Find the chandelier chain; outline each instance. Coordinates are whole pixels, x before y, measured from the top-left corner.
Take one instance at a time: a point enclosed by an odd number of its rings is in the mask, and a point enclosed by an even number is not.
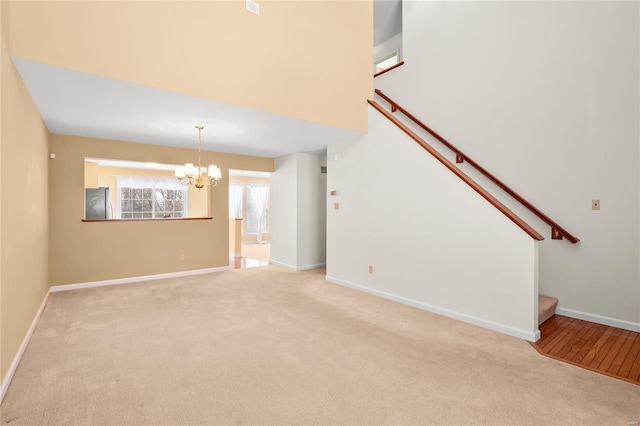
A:
[[[201,138],[201,132],[204,127],[202,126],[196,126],[196,127],[198,130],[198,166],[199,174],[201,174],[200,169],[201,171],[201,149],[202,145]]]

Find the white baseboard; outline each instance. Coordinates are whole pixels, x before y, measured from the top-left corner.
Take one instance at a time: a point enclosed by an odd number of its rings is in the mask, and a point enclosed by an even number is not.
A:
[[[270,262],[272,264],[283,267],[290,270],[297,271],[302,271],[314,269],[321,267],[326,266],[326,263],[322,263],[309,265],[299,266],[297,267],[286,263],[271,259]]]
[[[48,291],[45,296],[33,320],[31,325],[26,334],[2,382],[0,389],[0,403],[2,403],[7,390],[23,355],[36,327],[49,299],[50,291]]]
[[[326,275],[325,280],[338,284],[388,299],[447,317],[512,336],[534,342],[540,339],[540,331],[530,332],[530,331],[518,329],[458,312],[417,301],[378,290],[332,277]]]
[[[636,323],[604,316],[596,315],[570,309],[558,307],[555,312],[560,315],[578,319],[600,324],[614,327],[636,332],[640,332],[640,323]]]
[[[202,274],[226,271],[231,270],[230,266],[221,267],[193,270],[144,276],[107,280],[81,283],[51,286],[50,289],[51,292],[67,291],[71,290],[123,284],[169,278],[183,277]]]
[[[296,271],[302,271],[314,269],[326,266],[326,263],[317,263],[319,264],[314,264],[297,267]]]
[[[240,253],[229,253],[229,258],[232,259],[242,258],[242,254]]]
[[[290,270],[295,271],[296,271],[296,267],[288,264],[286,263],[271,259],[270,262],[271,264],[283,267]]]

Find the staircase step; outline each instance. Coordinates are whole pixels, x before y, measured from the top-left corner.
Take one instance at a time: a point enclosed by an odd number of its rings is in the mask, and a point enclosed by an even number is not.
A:
[[[553,316],[555,313],[558,302],[558,299],[554,297],[539,295],[538,306],[538,326]]]

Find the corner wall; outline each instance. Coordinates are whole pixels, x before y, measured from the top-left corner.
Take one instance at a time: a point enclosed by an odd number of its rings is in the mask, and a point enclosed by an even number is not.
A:
[[[0,98],[2,112],[1,119],[0,193],[2,198],[0,212],[0,251],[1,255],[0,268],[0,378],[4,381],[10,366],[48,290],[48,181],[47,177],[48,163],[48,132],[34,104],[10,58],[10,46],[6,30],[8,25],[7,14],[10,4],[3,1],[0,6],[2,33],[0,58],[1,88]]]
[[[326,265],[326,216],[327,194],[327,175],[321,172],[321,167],[326,165],[326,157],[307,154],[297,154],[298,160],[298,186],[297,190],[298,208],[297,236],[298,240],[298,266],[307,269]]]
[[[275,158],[275,169],[271,177],[270,195],[271,199],[271,244],[270,253],[271,261],[278,264],[287,266],[294,270],[297,263],[297,223],[298,219],[297,212],[297,167],[296,154]]]
[[[326,262],[326,213],[327,187],[326,174],[321,173],[321,167],[326,164],[326,157],[307,154],[297,153],[275,159],[275,170],[271,178],[271,261],[294,270],[303,270],[323,266]]]
[[[369,107],[369,134],[360,140],[330,145],[328,151],[328,190],[337,190],[337,196],[331,198],[327,208],[327,279],[443,315],[533,341],[539,337],[537,321],[537,297],[538,243],[378,112]],[[340,209],[333,209],[333,202],[339,202]]]
[[[430,2],[406,1],[403,8],[404,66],[375,80],[375,85],[498,177],[581,240],[579,244],[550,240],[548,227],[544,231],[545,239],[540,246],[540,293],[559,297],[559,306],[566,314],[586,313],[594,320],[640,330],[639,149],[640,92],[639,75],[639,3],[619,1],[603,2]],[[591,199],[601,199],[601,211],[591,211]]]

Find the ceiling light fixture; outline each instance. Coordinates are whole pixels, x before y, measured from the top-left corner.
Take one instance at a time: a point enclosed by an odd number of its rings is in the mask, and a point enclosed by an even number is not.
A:
[[[203,188],[205,185],[210,186],[216,186],[221,177],[221,170],[215,165],[211,165],[207,167],[201,167],[201,132],[204,127],[202,126],[195,126],[198,130],[198,162],[196,166],[192,163],[187,163],[183,166],[177,166],[175,172],[175,176],[183,185],[187,186],[190,184],[199,189]]]

